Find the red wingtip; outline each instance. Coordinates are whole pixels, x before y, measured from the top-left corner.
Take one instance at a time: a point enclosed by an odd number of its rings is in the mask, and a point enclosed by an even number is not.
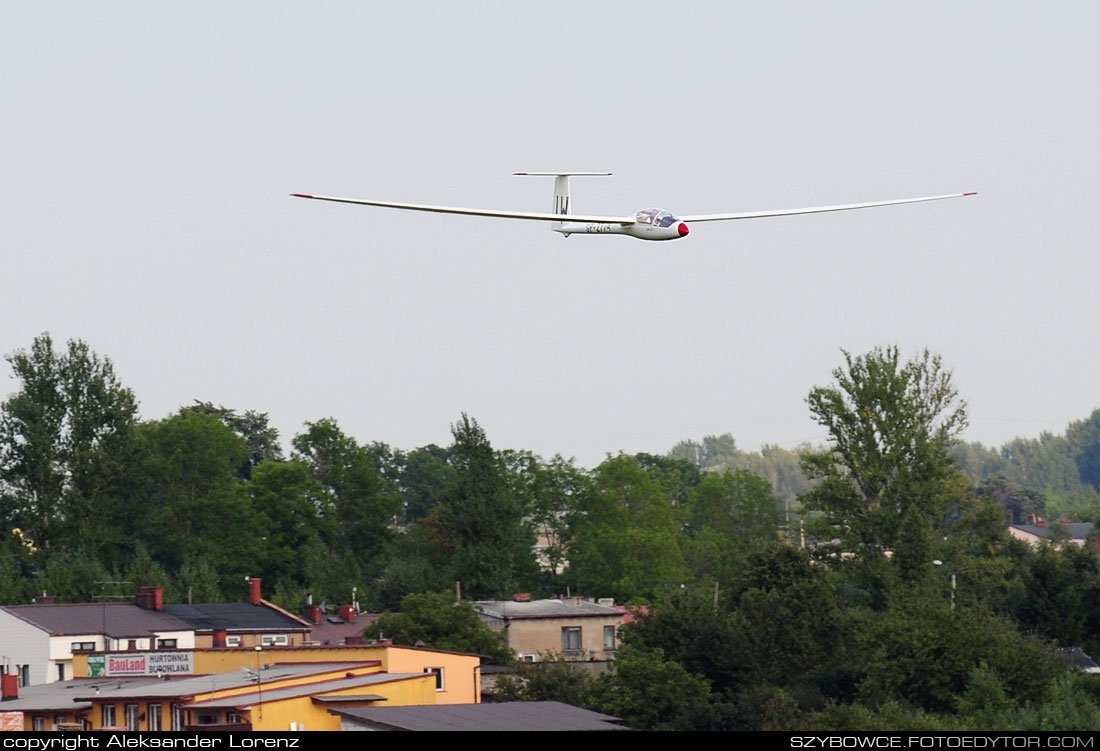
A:
[[[976,190],[975,192],[967,192],[962,195],[964,196],[968,196],[977,195],[977,194]]]
[[[313,196],[308,194],[294,193],[289,195],[293,196],[291,197],[313,198]]]

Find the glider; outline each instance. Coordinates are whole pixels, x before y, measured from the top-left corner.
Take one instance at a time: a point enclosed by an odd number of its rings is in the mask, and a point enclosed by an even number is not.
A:
[[[689,223],[733,220],[841,211],[947,199],[975,195],[971,192],[853,204],[768,211],[677,216],[666,210],[655,208],[643,209],[628,217],[595,216],[570,213],[570,199],[569,178],[573,176],[604,176],[612,174],[608,172],[518,172],[514,175],[555,176],[553,213],[538,213],[466,208],[353,199],[297,193],[290,194],[294,197],[406,210],[550,222],[551,229],[567,237],[572,234],[619,234],[652,241],[675,240],[689,235]]]

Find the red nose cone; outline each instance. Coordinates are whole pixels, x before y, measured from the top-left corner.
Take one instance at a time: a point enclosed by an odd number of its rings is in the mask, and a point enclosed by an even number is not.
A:
[[[689,234],[689,229],[686,223],[681,222],[678,226],[678,233],[681,238]]]

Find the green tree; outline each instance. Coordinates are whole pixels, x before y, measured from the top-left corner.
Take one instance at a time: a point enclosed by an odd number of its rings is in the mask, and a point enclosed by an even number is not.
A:
[[[263,578],[274,586],[277,582],[307,584],[306,564],[308,559],[306,553],[320,554],[326,539],[333,539],[336,520],[330,515],[324,514],[324,490],[305,463],[293,460],[288,462],[267,461],[254,468],[248,488],[254,509],[264,517],[265,541],[263,552]]]
[[[1001,474],[996,474],[981,481],[978,486],[976,492],[979,497],[990,499],[1003,508],[1009,524],[1031,524],[1034,516],[1043,516],[1046,503],[1046,495],[1041,491],[1025,488]]]
[[[96,557],[102,549],[125,538],[125,510],[117,506],[121,490],[131,476],[133,457],[132,431],[136,418],[136,401],[131,391],[120,384],[110,361],[93,353],[84,341],[70,339],[64,352],[57,352],[48,333],[36,337],[29,351],[21,350],[5,357],[21,385],[19,391],[0,405],[0,499],[6,529],[19,526],[42,550],[75,549]]]
[[[729,558],[748,552],[751,547],[776,540],[780,518],[778,503],[767,481],[745,470],[726,471],[720,473],[708,473],[694,490],[689,508],[690,527],[696,545],[707,545],[715,561],[711,574],[716,576],[719,569],[730,570]]]
[[[711,701],[710,687],[705,679],[689,672],[678,663],[667,659],[661,649],[644,650],[625,646],[619,650],[615,660],[607,671],[592,685],[588,708],[624,719],[628,727],[635,730],[654,730],[675,728],[683,717],[697,712],[700,707],[709,705]]]
[[[249,455],[238,471],[242,479],[251,479],[253,469],[265,461],[283,461],[282,450],[278,440],[278,431],[269,425],[269,414],[248,410],[243,413],[207,402],[196,400],[196,404],[179,409],[181,414],[191,411],[216,416],[228,427],[244,439],[249,450]]]
[[[462,583],[464,592],[477,599],[498,598],[528,588],[535,578],[537,570],[533,552],[534,536],[522,503],[509,490],[504,464],[492,448],[484,432],[475,420],[463,414],[460,422],[452,426],[454,441],[451,452],[455,474],[453,483],[441,493],[433,513],[435,530],[452,554],[454,572]]]
[[[406,455],[400,481],[404,505],[406,521],[413,521],[427,516],[435,505],[440,495],[454,480],[454,469],[450,463],[450,450],[432,444],[411,451]]]
[[[571,520],[572,543],[569,553],[570,564],[567,579],[582,591],[601,597],[611,596],[621,601],[652,601],[662,592],[681,585],[690,578],[683,551],[684,537],[681,530],[686,510],[678,501],[677,494],[689,487],[676,469],[671,472],[659,467],[647,471],[638,456],[620,455],[606,459],[593,473],[594,491],[583,498]]]
[[[593,680],[589,674],[557,653],[543,653],[536,662],[518,662],[514,673],[501,676],[496,683],[493,701],[556,701],[583,707]]]
[[[205,561],[223,578],[231,579],[256,573],[260,563],[260,540],[263,535],[262,519],[255,511],[238,470],[249,454],[244,440],[213,415],[190,411],[139,426],[146,459],[141,470],[145,481],[140,493],[140,535],[157,561],[170,571],[178,571],[186,561]]]
[[[364,630],[364,636],[374,639],[385,638],[392,640],[394,644],[408,646],[423,646],[436,649],[484,655],[497,664],[508,665],[515,661],[515,655],[507,646],[507,636],[490,628],[478,615],[474,605],[468,601],[455,602],[453,596],[446,593],[408,594],[402,601],[400,614],[387,613]]]
[[[383,565],[383,551],[393,535],[393,523],[400,513],[400,498],[394,493],[386,491],[385,483],[371,459],[367,449],[345,434],[331,418],[307,424],[307,430],[293,439],[294,458],[308,467],[322,492],[317,502],[320,516],[329,522],[323,526],[329,533],[325,540],[333,560],[341,559],[351,563],[360,570],[344,574],[354,580],[379,573]]]
[[[913,360],[902,362],[897,347],[887,347],[857,357],[845,352],[845,366],[834,371],[835,385],[814,388],[806,399],[815,420],[829,431],[830,450],[803,454],[802,461],[807,475],[820,481],[818,486],[801,497],[806,508],[822,511],[834,534],[839,536],[845,550],[872,559],[899,545],[903,531],[911,544],[916,531],[926,538],[941,524],[956,496],[958,471],[947,450],[966,423],[966,406],[957,395],[950,372],[944,368],[939,357],[925,352]],[[924,556],[926,545],[918,544],[909,548]],[[904,567],[910,564],[895,555],[895,561]],[[925,562],[912,561],[913,570]]]
[[[962,607],[950,608],[944,597],[934,595],[927,590],[911,589],[895,594],[886,610],[878,613],[866,613],[855,640],[865,663],[867,678],[860,687],[865,703],[891,699],[907,702],[930,712],[951,712],[975,679],[975,669],[982,668],[983,681],[994,675],[1001,695],[995,700],[1021,703],[1042,701],[1052,680],[1068,671],[1066,661],[1054,653],[1049,644],[1036,637],[1022,634],[1012,621],[977,608]],[[969,701],[977,702],[975,685]]]

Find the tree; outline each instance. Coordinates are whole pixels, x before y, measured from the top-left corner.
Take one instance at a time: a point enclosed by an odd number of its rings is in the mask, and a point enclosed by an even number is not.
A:
[[[248,457],[240,468],[239,473],[243,479],[248,480],[252,478],[252,470],[265,461],[282,461],[283,455],[278,440],[278,431],[269,425],[268,414],[249,410],[241,414],[231,409],[196,400],[195,404],[180,409],[180,414],[192,411],[216,416],[228,427],[245,440],[250,452]]]
[[[711,698],[710,687],[705,679],[689,672],[678,663],[667,659],[661,649],[644,650],[625,646],[619,650],[609,669],[592,685],[588,708],[621,718],[629,728],[637,730],[657,730],[676,726],[682,717],[710,704]]]
[[[408,594],[402,601],[400,614],[387,613],[364,630],[364,636],[375,639],[382,638],[391,639],[394,644],[406,646],[425,646],[429,648],[484,655],[497,664],[508,665],[515,661],[515,654],[508,648],[505,633],[495,631],[480,618],[470,601],[455,602],[450,594]]]
[[[582,499],[571,521],[572,544],[569,553],[568,580],[584,591],[600,597],[611,596],[621,601],[652,601],[663,591],[680,585],[690,577],[682,549],[684,541],[681,529],[685,512],[676,495],[687,488],[675,466],[672,473],[653,465],[648,472],[641,464],[648,456],[620,455],[606,459],[593,473],[594,489]]]
[[[303,462],[293,460],[288,462],[267,461],[255,468],[248,486],[253,506],[264,518],[266,529],[262,577],[274,586],[280,580],[301,585],[308,583],[306,571],[307,551],[319,556],[325,539],[332,539],[336,519],[323,513],[323,488]]]
[[[587,672],[558,654],[552,653],[540,653],[537,662],[518,662],[514,673],[501,676],[496,683],[493,698],[497,702],[518,701],[557,701],[580,707],[584,706],[593,679]]]
[[[20,383],[20,390],[0,406],[0,496],[4,497],[5,528],[20,527],[44,550],[65,547],[94,554],[119,536],[114,526],[126,515],[115,503],[132,470],[132,434],[137,408],[133,393],[119,383],[110,360],[97,356],[82,340],[69,340],[65,352],[55,352],[49,333],[36,337],[29,351],[20,350],[6,357]]]
[[[377,574],[381,568],[384,548],[393,536],[392,524],[400,511],[400,498],[394,493],[387,493],[383,480],[366,449],[344,433],[331,418],[307,424],[307,431],[293,438],[294,458],[309,467],[315,481],[321,486],[318,514],[329,521],[324,527],[332,532],[325,540],[334,559],[354,560],[360,571],[345,574],[359,580],[364,574]]]
[[[981,480],[976,492],[979,497],[990,499],[1005,509],[1008,524],[1029,524],[1035,516],[1043,516],[1047,498],[1041,491],[1025,488],[1010,480],[1001,473]]]
[[[959,472],[948,454],[948,448],[966,424],[966,409],[939,357],[926,352],[903,364],[897,347],[886,347],[858,357],[845,352],[845,366],[834,371],[835,385],[814,388],[806,399],[814,419],[828,430],[831,446],[828,451],[807,453],[801,458],[805,472],[821,484],[802,496],[806,508],[820,510],[848,551],[866,557],[876,557],[897,546],[904,526],[911,533],[915,524],[927,530],[941,522],[951,500],[951,480]]]
[[[913,590],[896,593],[885,611],[866,614],[855,640],[868,677],[860,688],[865,700],[875,698],[900,700],[934,713],[953,710],[978,675],[975,670],[982,667],[982,681],[994,675],[1004,698],[1020,704],[1042,700],[1052,680],[1068,671],[1066,662],[1038,637],[1022,634],[1012,621],[977,608],[963,607],[950,608],[944,597],[930,596],[928,590]]]
[[[143,484],[138,494],[141,504],[135,512],[139,539],[143,539],[158,562],[170,571],[177,571],[188,561],[204,561],[225,580],[256,573],[260,563],[260,544],[264,529],[263,520],[252,505],[248,490],[238,472],[249,453],[248,445],[216,416],[196,411],[185,411],[165,419],[141,424],[140,433],[145,457],[142,467]]]
[[[537,569],[533,553],[534,534],[526,520],[526,510],[509,490],[502,462],[492,448],[484,432],[475,420],[463,414],[460,422],[453,425],[452,465],[455,471],[454,482],[441,493],[433,513],[434,526],[442,541],[452,553],[455,573],[463,584],[464,591],[474,598],[482,599],[506,596],[529,586],[534,580]]]

